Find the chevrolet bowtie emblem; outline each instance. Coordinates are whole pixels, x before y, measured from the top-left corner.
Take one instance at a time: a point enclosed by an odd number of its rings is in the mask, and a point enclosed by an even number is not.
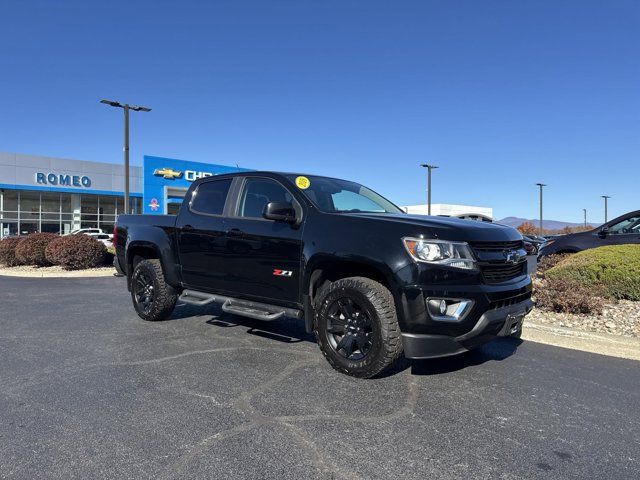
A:
[[[183,174],[183,172],[174,170],[169,168],[161,168],[163,169],[158,169],[154,170],[154,176],[160,176],[166,179],[172,179],[181,178]]]
[[[505,259],[506,263],[516,264],[517,263],[521,260],[521,257],[518,251],[514,250],[510,251],[504,251]]]

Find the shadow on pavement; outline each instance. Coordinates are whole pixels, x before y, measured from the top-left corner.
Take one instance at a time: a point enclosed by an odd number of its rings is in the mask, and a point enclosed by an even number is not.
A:
[[[246,333],[284,343],[297,343],[305,341],[315,343],[315,337],[311,334],[306,333],[302,324],[299,320],[295,320],[283,319],[269,322],[231,315],[222,312],[217,316],[205,322],[212,326],[223,328],[233,328],[238,327],[247,328]]]
[[[424,360],[411,360],[411,373],[415,375],[434,375],[448,373],[456,371],[472,366],[477,366],[489,361],[501,361],[506,359],[515,353],[519,345],[523,344],[522,340],[508,337],[509,338],[498,338],[474,350],[460,354],[455,356]]]
[[[298,320],[290,319],[282,319],[269,322],[232,315],[222,312],[218,306],[214,305],[208,307],[196,307],[184,304],[179,304],[169,321],[192,317],[212,317],[205,322],[210,326],[218,328],[239,328],[247,334],[283,343],[296,343],[305,342],[316,343],[314,335],[305,332],[303,323]],[[453,356],[433,359],[417,360],[409,360],[402,357],[393,368],[383,373],[379,378],[391,376],[410,368],[413,375],[435,375],[449,373],[485,363],[489,361],[502,361],[515,353],[522,340],[509,337],[496,339],[474,350]]]

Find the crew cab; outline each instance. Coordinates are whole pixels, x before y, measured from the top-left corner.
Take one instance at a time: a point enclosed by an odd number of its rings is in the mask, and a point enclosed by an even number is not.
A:
[[[268,321],[290,316],[303,322],[307,332],[314,333],[322,353],[336,370],[358,377],[373,377],[391,366],[403,354],[409,358],[434,358],[462,353],[500,336],[520,336],[523,319],[533,306],[523,238],[513,227],[453,218],[410,215],[375,192],[355,182],[319,176],[269,172],[244,172],[202,178],[192,183],[177,215],[120,215],[114,228],[115,266],[126,277],[135,310],[142,319],[154,321],[169,318],[177,301],[195,305],[219,304],[223,312]]]

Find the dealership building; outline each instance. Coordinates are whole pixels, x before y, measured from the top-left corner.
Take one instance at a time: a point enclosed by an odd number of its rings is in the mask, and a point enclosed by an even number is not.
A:
[[[493,209],[489,207],[484,207],[465,205],[443,204],[431,204],[431,214],[435,216],[442,216],[453,217],[470,220],[489,222],[493,222]],[[410,214],[428,215],[428,205],[423,204],[419,205],[404,206],[405,211]]]
[[[100,228],[107,232],[111,232],[118,214],[123,213],[124,167],[120,164],[53,158],[49,157],[0,152],[0,237],[41,231],[65,233],[81,228]],[[201,177],[243,170],[235,167],[150,156],[144,156],[143,165],[130,167],[130,213],[144,213],[171,214],[176,212],[191,182]]]
[[[37,232],[54,232],[63,234],[79,228],[100,228],[106,232],[111,232],[118,215],[123,213],[124,167],[120,164],[75,160],[0,152],[0,237]],[[176,214],[189,185],[196,179],[218,174],[248,170],[236,167],[153,156],[144,156],[142,166],[131,166],[130,171],[130,213],[161,214]],[[454,205],[433,204],[431,214],[490,221],[493,213],[490,208]],[[427,214],[426,204],[404,207],[408,213]]]

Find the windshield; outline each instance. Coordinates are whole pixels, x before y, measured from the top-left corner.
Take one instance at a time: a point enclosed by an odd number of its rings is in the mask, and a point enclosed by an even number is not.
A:
[[[332,213],[404,213],[401,209],[383,197],[366,187],[354,182],[324,177],[289,175],[287,176],[310,201],[322,211]]]

